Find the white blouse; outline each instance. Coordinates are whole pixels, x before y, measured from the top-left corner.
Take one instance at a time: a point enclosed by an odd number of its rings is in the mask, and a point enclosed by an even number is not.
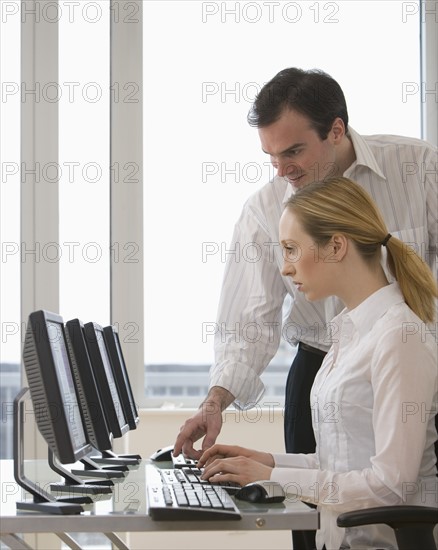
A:
[[[345,511],[376,506],[406,504],[438,506],[438,483],[434,442],[437,438],[434,417],[437,411],[437,333],[420,320],[405,303],[397,284],[391,284],[379,290],[351,311],[345,310],[332,320],[332,345],[315,379],[311,393],[312,420],[317,446],[315,454],[274,454],[275,465],[271,478],[284,486],[289,497],[317,504],[321,515],[321,527],[317,534],[317,547],[332,550],[340,548],[396,548],[392,528],[382,525],[343,529],[336,527],[336,516]]]

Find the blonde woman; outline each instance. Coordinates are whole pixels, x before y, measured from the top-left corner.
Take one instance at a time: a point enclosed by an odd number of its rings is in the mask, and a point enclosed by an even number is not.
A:
[[[389,234],[383,219],[369,195],[358,185],[344,176],[306,185],[288,200],[280,221],[280,239],[284,252],[283,276],[291,277],[297,289],[310,301],[320,300],[332,295],[338,296],[346,307],[330,324],[331,347],[315,379],[311,393],[314,432],[317,444],[316,453],[275,455],[234,446],[214,445],[202,455],[199,465],[205,467],[204,478],[220,481],[231,480],[243,484],[262,479],[269,479],[280,482],[288,493],[297,494],[303,501],[316,504],[321,513],[321,528],[317,534],[317,547],[332,550],[339,548],[397,548],[392,530],[384,525],[366,526],[347,530],[337,527],[336,518],[341,512],[367,507],[402,504],[438,505],[437,470],[434,444],[437,438],[435,415],[437,408],[437,352],[436,333],[428,324],[435,320],[437,285],[429,267],[420,259],[411,247]],[[386,249],[386,264],[394,280],[391,284],[382,265],[382,248]]]

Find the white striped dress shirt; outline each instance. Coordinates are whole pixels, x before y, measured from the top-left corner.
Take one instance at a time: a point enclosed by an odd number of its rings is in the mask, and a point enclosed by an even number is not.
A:
[[[308,302],[303,295],[297,292],[290,279],[281,275],[283,260],[281,247],[278,241],[278,226],[285,202],[292,193],[292,188],[284,178],[276,177],[248,199],[236,224],[230,249],[235,254],[228,254],[217,318],[218,331],[215,336],[215,360],[210,373],[210,386],[220,386],[230,391],[236,398],[235,405],[240,408],[250,408],[261,399],[264,389],[260,376],[278,349],[281,335],[294,346],[300,341],[327,351],[337,330],[330,322],[344,307],[335,297],[316,302]],[[438,150],[428,143],[414,138],[387,135],[361,136],[350,127],[349,133],[357,158],[343,175],[362,185],[376,201],[391,233],[414,247],[436,272],[438,211]],[[283,302],[290,295],[290,307],[286,317],[282,319]]]

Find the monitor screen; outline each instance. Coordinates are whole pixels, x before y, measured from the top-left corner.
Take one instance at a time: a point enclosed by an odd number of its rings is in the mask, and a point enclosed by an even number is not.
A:
[[[110,450],[112,446],[112,435],[107,422],[103,406],[97,386],[83,332],[84,328],[82,322],[78,319],[74,319],[66,322],[66,335],[67,347],[70,357],[73,375],[80,403],[84,426],[89,441],[94,448],[101,451]]]
[[[73,463],[90,452],[92,448],[87,439],[83,425],[66,345],[63,320],[61,316],[44,310],[40,310],[30,314],[27,327],[23,352],[23,361],[34,409],[38,429],[52,451],[61,463]]]
[[[136,429],[139,419],[139,413],[134,398],[123,354],[118,332],[115,326],[106,326],[103,331],[105,342],[111,361],[122,404],[130,429]]]
[[[113,369],[110,358],[108,354],[104,340],[103,330],[101,326],[91,322],[84,325],[84,334],[93,370],[97,383],[107,422],[114,438],[120,437],[129,430],[129,425],[125,416],[117,386],[113,373]]]

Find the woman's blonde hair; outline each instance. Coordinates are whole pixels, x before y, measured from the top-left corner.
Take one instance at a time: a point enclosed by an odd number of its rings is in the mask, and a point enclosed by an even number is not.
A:
[[[408,305],[425,324],[435,319],[435,299],[438,295],[437,284],[429,267],[410,246],[393,236],[388,237],[388,230],[381,214],[371,197],[360,185],[345,177],[335,177],[322,182],[314,182],[296,192],[288,201],[285,207],[293,210],[305,230],[318,245],[325,245],[335,233],[341,233],[353,241],[357,249],[365,261],[373,262],[380,257],[382,243],[386,246],[388,253],[388,268],[397,281]]]

